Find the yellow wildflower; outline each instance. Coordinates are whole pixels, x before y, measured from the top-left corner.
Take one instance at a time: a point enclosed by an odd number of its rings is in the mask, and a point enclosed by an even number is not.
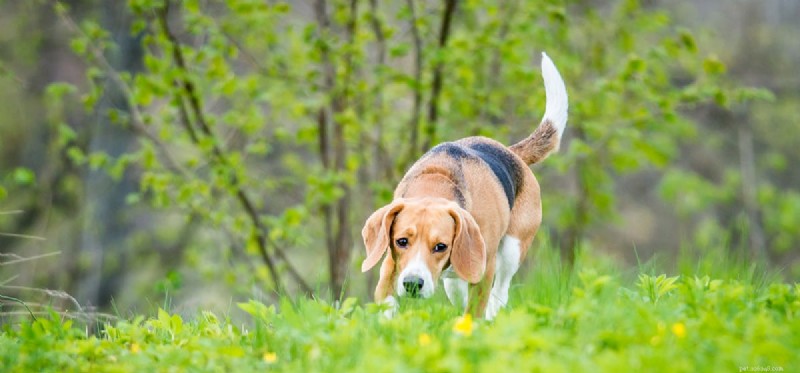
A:
[[[471,336],[473,329],[473,323],[471,314],[466,314],[463,316],[458,318],[456,322],[453,327],[454,332],[466,336]]]
[[[130,351],[135,354],[140,352],[140,346],[136,343],[132,343],[130,346]]]
[[[430,344],[431,343],[431,339],[430,335],[426,333],[421,333],[418,338],[418,342],[420,346],[426,346]]]
[[[273,363],[277,360],[277,356],[276,353],[272,352],[265,352],[262,357],[263,360],[268,363]]]
[[[676,322],[678,323],[674,323],[671,327],[672,333],[679,338],[684,338],[686,335],[686,328],[684,324],[680,322]]]

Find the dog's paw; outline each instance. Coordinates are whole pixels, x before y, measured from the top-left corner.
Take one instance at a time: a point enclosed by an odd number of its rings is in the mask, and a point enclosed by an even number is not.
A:
[[[392,318],[397,314],[399,307],[397,300],[393,296],[389,296],[381,303],[389,307],[383,311],[383,315],[388,319]]]

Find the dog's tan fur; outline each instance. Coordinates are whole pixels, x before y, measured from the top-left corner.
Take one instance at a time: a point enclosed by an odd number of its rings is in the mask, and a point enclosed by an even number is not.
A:
[[[497,250],[504,236],[512,236],[520,240],[520,263],[523,259],[543,219],[539,184],[527,165],[541,161],[558,148],[561,134],[546,116],[531,136],[509,147],[486,137],[472,137],[459,140],[451,144],[468,147],[477,145],[506,149],[522,171],[513,203],[508,201],[503,186],[487,164],[476,161],[461,162],[446,152],[429,152],[413,165],[395,189],[393,202],[375,211],[367,220],[362,232],[368,256],[362,264],[362,271],[370,270],[389,251],[380,267],[380,279],[375,290],[375,302],[381,302],[396,291],[397,276],[412,258],[422,258],[436,283],[449,263],[459,277],[470,283],[466,312],[483,318],[494,276]],[[447,250],[442,252],[431,250],[438,242],[447,245]],[[398,247],[398,238],[407,238],[408,244],[404,247]]]

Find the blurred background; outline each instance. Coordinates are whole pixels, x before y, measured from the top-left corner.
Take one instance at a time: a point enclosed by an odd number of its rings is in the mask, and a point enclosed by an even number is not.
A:
[[[539,69],[541,51],[546,51],[560,69],[570,94],[570,119],[560,152],[533,168],[542,187],[544,221],[532,250],[559,251],[565,266],[583,253],[602,255],[629,267],[655,260],[674,273],[704,273],[702,257],[765,265],[789,281],[800,280],[800,145],[800,2],[793,0],[632,0],[620,1],[490,0],[394,1],[364,0],[0,1],[0,294],[28,301],[33,307],[86,308],[124,315],[167,304],[177,311],[228,310],[233,302],[251,298],[272,302],[281,292],[337,299],[344,294],[370,300],[376,274],[359,272],[364,253],[359,231],[367,215],[390,200],[393,188],[412,161],[437,142],[480,134],[511,144],[528,135],[542,118],[545,97]]]

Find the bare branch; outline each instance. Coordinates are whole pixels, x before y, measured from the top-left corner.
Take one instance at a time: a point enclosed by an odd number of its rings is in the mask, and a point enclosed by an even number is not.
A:
[[[375,119],[375,139],[373,143],[373,150],[376,158],[373,163],[373,177],[377,177],[383,171],[388,180],[393,168],[390,164],[389,155],[385,148],[383,141],[384,123],[384,93],[382,89],[376,89],[374,102],[377,112]],[[379,72],[376,85],[382,88],[384,84],[382,71],[386,66],[386,41],[382,26],[378,16],[379,9],[378,8],[377,0],[370,0],[370,24],[376,39],[377,68]],[[412,142],[412,149],[417,148]],[[369,140],[367,136],[364,140]]]
[[[64,291],[29,287],[22,286],[2,285],[0,289],[4,289],[33,292],[41,293],[51,297],[70,301],[77,309],[78,311],[83,312],[83,309],[78,301],[73,297]]]
[[[52,252],[43,254],[29,257],[22,257],[18,255],[14,254],[6,253],[0,253],[0,258],[5,257],[10,257],[14,259],[8,261],[2,262],[0,260],[0,266],[2,266],[21,263],[51,256],[60,255],[61,251]]]
[[[0,281],[0,286],[6,285],[6,284],[10,283],[19,277],[19,275],[14,275],[6,280]]]
[[[44,241],[46,238],[38,236],[36,236],[21,234],[10,233],[0,232],[0,236],[11,237],[19,238],[32,239]]]
[[[0,299],[6,300],[21,304],[28,312],[33,319],[36,320],[36,318],[34,314],[30,309],[26,303],[19,299],[13,297],[2,295],[0,293]]]
[[[79,319],[87,321],[93,321],[97,319],[114,320],[119,320],[119,317],[110,314],[97,312],[87,312],[73,313],[66,311],[54,311],[60,316],[72,319]],[[36,320],[35,315],[43,316],[47,316],[52,313],[49,311],[23,312],[11,311],[9,312],[0,312],[0,316],[19,316],[30,315]]]
[[[286,268],[291,276],[301,287],[307,293],[311,293],[310,286],[309,288],[307,284],[294,265],[291,263],[283,250],[275,250],[275,254],[286,264]],[[271,239],[267,238],[268,240],[268,244],[273,247],[279,246]]]

